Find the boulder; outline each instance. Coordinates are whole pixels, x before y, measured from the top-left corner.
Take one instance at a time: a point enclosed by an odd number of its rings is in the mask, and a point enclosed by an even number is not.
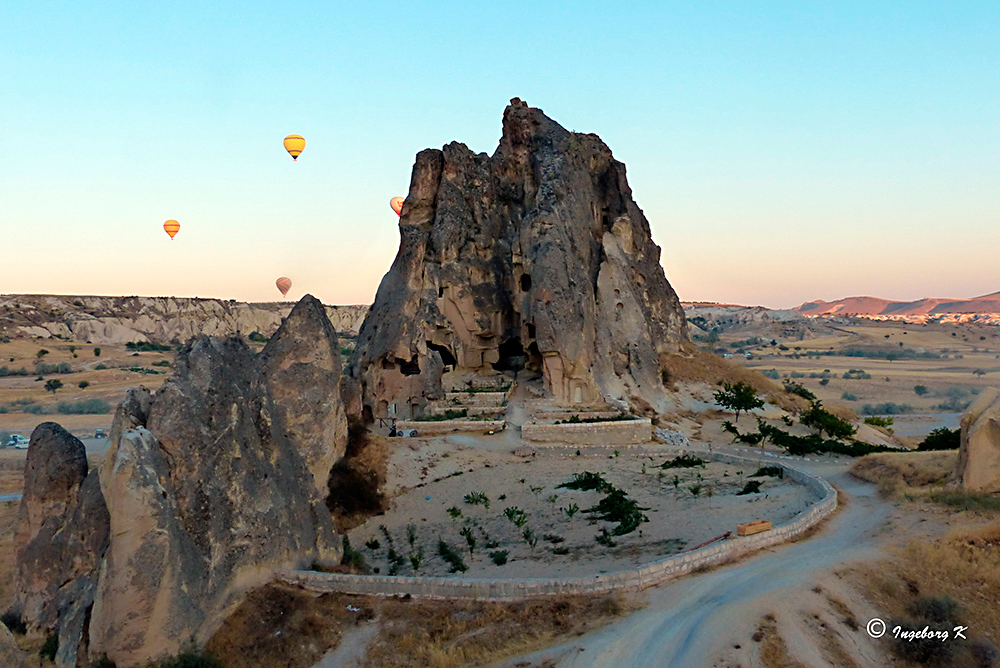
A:
[[[419,416],[427,402],[443,395],[443,376],[491,375],[524,368],[542,375],[548,392],[559,404],[578,406],[616,399],[637,406],[662,408],[667,404],[660,369],[660,357],[678,352],[688,335],[683,310],[660,265],[660,249],[651,239],[648,222],[632,198],[623,166],[597,135],[569,132],[538,110],[515,98],[504,112],[502,137],[494,155],[476,154],[459,142],[418,153],[399,222],[401,246],[358,333],[357,348],[348,370],[349,411],[374,416]]]
[[[26,656],[24,652],[19,649],[9,629],[0,622],[0,666],[7,668],[25,668],[26,664]]]
[[[303,568],[315,563],[340,563],[331,517],[317,494],[304,452],[323,458],[312,446],[298,447],[293,437],[315,445],[326,426],[320,420],[310,423],[292,407],[277,403],[264,368],[274,371],[279,395],[285,399],[298,378],[302,394],[311,398],[310,382],[330,380],[315,369],[336,359],[329,350],[328,331],[298,314],[266,357],[257,358],[241,338],[195,337],[177,356],[174,373],[154,396],[140,389],[130,393],[117,411],[99,478],[108,502],[112,540],[99,579],[91,624],[91,658],[105,654],[121,668],[139,665],[180,651],[188,645],[202,646],[248,590],[269,581],[275,568]],[[313,330],[324,332],[325,339],[314,343],[323,349],[309,359],[302,340]],[[303,399],[302,410],[321,405]],[[312,313],[315,305],[307,301],[301,312]],[[338,415],[332,403],[327,413]]]
[[[40,425],[33,432],[28,450],[24,477],[25,489],[20,508],[15,542],[17,569],[14,610],[30,628],[57,635],[60,647],[55,661],[59,667],[73,667],[87,655],[87,626],[96,588],[99,566],[109,543],[109,517],[96,471],[89,472],[84,444],[55,423],[48,422]]]
[[[963,416],[961,422],[961,442],[956,473],[958,480],[967,491],[979,493],[1000,493],[1000,389],[988,388],[980,394],[978,399]]]
[[[331,466],[345,454],[347,439],[347,420],[340,394],[341,362],[338,338],[321,302],[311,295],[306,295],[298,302],[262,351],[258,360],[286,436],[302,454],[312,475],[317,492],[323,500],[328,494],[328,483]]]

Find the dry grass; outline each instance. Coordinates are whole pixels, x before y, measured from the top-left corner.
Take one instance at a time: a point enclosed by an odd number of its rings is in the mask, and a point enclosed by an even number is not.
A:
[[[857,460],[851,468],[852,475],[877,485],[881,493],[891,498],[926,495],[932,490],[941,488],[948,480],[954,471],[957,461],[957,451],[938,451],[934,452],[878,453],[864,456]]]
[[[338,645],[345,630],[373,616],[373,608],[359,598],[340,595],[326,595],[318,596],[298,590],[272,585],[252,592],[209,641],[206,650],[217,657],[229,668],[256,668],[260,666],[281,666],[287,668],[306,668],[318,662],[326,652]],[[362,608],[360,612],[348,611],[347,604]]]
[[[891,616],[905,618],[914,602],[921,597],[949,597],[959,603],[959,620],[970,627],[969,639],[986,638],[995,643],[1000,641],[1000,559],[1000,522],[989,525],[956,531],[944,538],[927,542],[914,540],[905,545],[893,558],[859,568],[862,589],[872,602]],[[972,665],[960,661],[955,665]]]
[[[0,506],[0,612],[7,610],[12,605],[14,596],[15,562],[14,538],[16,529],[19,504],[15,502],[2,502]]]
[[[516,603],[497,603],[454,601],[425,601],[330,594],[320,595],[272,585],[253,592],[208,643],[207,650],[224,662],[227,668],[256,668],[260,666],[303,668],[314,665],[325,653],[338,646],[345,632],[376,617],[380,630],[367,651],[365,665],[389,668],[420,666],[447,668],[497,660],[533,650],[561,636],[581,634],[636,607],[622,596],[563,596]],[[347,609],[349,605],[361,609],[356,613]]]
[[[689,346],[681,354],[661,356],[660,363],[666,385],[675,389],[674,384],[679,381],[692,382],[704,382],[712,384],[744,382],[752,386],[776,405],[785,410],[797,412],[808,407],[808,402],[801,397],[785,392],[780,385],[756,370],[748,368],[707,351]]]
[[[760,656],[762,665],[766,668],[806,668],[803,664],[793,659],[789,654],[786,643],[778,631],[776,620],[771,613],[762,618],[753,637],[754,641],[760,642]]]
[[[635,608],[621,594],[598,597],[563,596],[513,603],[419,601],[386,600],[380,610],[381,628],[376,640],[369,648],[364,665],[381,668],[407,668],[414,666],[449,668],[495,661],[535,650],[561,636],[580,635]]]

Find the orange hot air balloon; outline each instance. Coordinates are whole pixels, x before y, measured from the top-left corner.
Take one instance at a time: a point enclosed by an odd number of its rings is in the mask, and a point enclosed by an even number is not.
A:
[[[392,209],[397,215],[397,216],[401,215],[401,211],[404,201],[404,197],[393,197],[390,201],[390,205]]]
[[[284,147],[293,159],[297,161],[298,156],[301,154],[305,147],[306,143],[305,139],[301,135],[295,134],[290,134],[284,138]]]
[[[289,278],[285,277],[281,277],[276,280],[276,286],[283,296],[287,296],[287,294],[292,286],[292,282]]]
[[[166,221],[163,225],[164,230],[169,236],[172,240],[178,232],[180,228],[180,224],[175,220],[170,219]]]

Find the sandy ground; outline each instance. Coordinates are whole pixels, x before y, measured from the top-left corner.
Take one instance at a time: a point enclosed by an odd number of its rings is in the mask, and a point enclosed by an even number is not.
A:
[[[675,455],[675,451],[612,456],[612,448],[600,449],[603,454],[542,454],[525,460],[511,455],[508,435],[488,437],[457,436],[434,439],[392,439],[399,444],[391,459],[389,487],[398,493],[386,515],[372,518],[349,533],[352,546],[362,550],[371,564],[388,573],[388,543],[381,526],[391,534],[396,551],[404,556],[423,551],[420,575],[445,575],[451,570],[438,553],[438,539],[442,539],[463,555],[472,577],[571,577],[630,568],[695,546],[735,529],[737,524],[757,519],[786,522],[816,499],[803,485],[764,477],[761,494],[736,496],[756,469],[711,462],[704,468],[662,470],[658,466]],[[608,548],[594,541],[603,526],[612,531],[614,524],[589,519],[583,511],[597,504],[604,495],[595,491],[574,491],[557,487],[582,471],[603,472],[607,480],[644,506],[650,521],[631,534],[615,538],[616,546]],[[502,512],[512,506],[527,512],[528,522],[519,529]],[[490,508],[464,502],[465,495],[482,491],[490,500]],[[505,566],[495,566],[486,553],[506,549],[510,559]],[[471,559],[462,529],[469,526],[477,543]],[[537,536],[537,545],[532,549],[522,535],[527,527]],[[406,528],[412,524],[417,538],[411,548]],[[379,540],[380,548],[374,551],[363,546],[371,539]],[[410,563],[398,571],[399,575],[413,575]],[[701,484],[704,490],[696,497],[689,488]],[[581,509],[570,518],[565,511],[573,505]],[[456,507],[462,515],[451,518],[447,509]],[[714,491],[711,499],[706,495],[708,486]]]
[[[840,489],[846,504],[815,537],[765,550],[736,564],[666,584],[648,591],[647,607],[608,627],[543,651],[498,664],[493,668],[617,668],[621,666],[640,668],[703,668],[707,666],[760,667],[759,647],[751,638],[760,619],[768,613],[777,619],[790,652],[809,666],[852,665],[845,656],[857,666],[891,665],[886,642],[870,639],[863,628],[868,619],[881,614],[856,596],[839,575],[841,565],[876,558],[899,537],[941,534],[945,524],[916,512],[903,513],[878,497],[872,486],[854,479],[846,471],[851,462],[803,462],[798,465],[826,477]],[[836,612],[844,600],[856,611],[853,625]],[[832,657],[832,647],[839,648],[840,662]]]

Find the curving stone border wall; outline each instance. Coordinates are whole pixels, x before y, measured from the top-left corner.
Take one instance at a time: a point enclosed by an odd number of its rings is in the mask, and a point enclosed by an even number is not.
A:
[[[313,591],[382,596],[408,595],[419,598],[440,599],[469,599],[499,601],[511,601],[534,597],[564,594],[592,594],[616,591],[638,591],[684,575],[693,571],[725,563],[744,554],[787,541],[801,535],[835,511],[837,506],[837,493],[830,484],[821,478],[778,462],[773,462],[785,470],[785,475],[815,491],[820,500],[790,521],[767,532],[725,540],[706,547],[656,561],[639,568],[591,576],[560,579],[501,579],[333,574],[311,571],[277,570],[277,580]],[[743,465],[759,465],[758,461],[732,455],[699,451],[698,455],[727,463]]]
[[[505,428],[506,422],[502,420],[456,420],[434,421],[421,421],[401,420],[397,421],[396,426],[398,430],[415,429],[419,437],[431,434],[440,434],[458,431],[474,431],[478,432],[493,431],[499,431]]]

